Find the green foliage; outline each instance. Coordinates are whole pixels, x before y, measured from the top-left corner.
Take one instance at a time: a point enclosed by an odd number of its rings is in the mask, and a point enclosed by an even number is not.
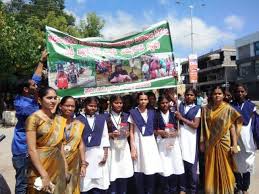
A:
[[[100,31],[103,27],[105,22],[104,21],[104,20],[97,16],[96,13],[92,12],[87,15],[85,20],[83,20],[80,22],[80,26],[79,30],[81,37],[97,37],[101,35],[100,32]]]
[[[1,80],[0,93],[3,89],[1,87],[3,82],[10,83],[10,79],[13,84],[18,79],[27,75],[32,75],[33,72],[41,54],[39,48],[45,47],[45,26],[47,25],[53,27],[77,37],[93,37],[100,36],[100,31],[104,25],[104,20],[99,17],[94,13],[87,14],[86,18],[81,21],[79,26],[75,26],[75,17],[64,11],[64,0],[12,0],[8,3],[4,3],[0,0],[0,82]]]

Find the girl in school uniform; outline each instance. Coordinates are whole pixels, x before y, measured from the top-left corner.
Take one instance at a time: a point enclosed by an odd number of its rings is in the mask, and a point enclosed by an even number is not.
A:
[[[128,120],[129,114],[122,112],[123,102],[122,97],[113,95],[115,96],[110,96],[111,110],[107,119],[108,128],[110,140],[109,166],[109,171],[111,184],[109,189],[109,193],[114,194],[126,194],[127,190],[127,178],[132,177],[134,173],[133,168],[129,145],[127,138],[129,135],[129,125]]]
[[[156,130],[157,138],[159,153],[161,158],[163,170],[161,174],[160,181],[160,187],[162,187],[162,193],[165,194],[178,193],[185,194],[184,171],[184,165],[181,152],[179,136],[178,135],[178,129],[176,119],[174,113],[170,111],[169,100],[165,95],[161,95],[158,100],[159,110],[156,115],[156,127],[155,125]]]
[[[96,97],[87,97],[85,101],[85,115],[80,115],[76,118],[81,121],[85,126],[82,138],[86,147],[85,162],[87,166],[85,177],[81,178],[80,188],[81,194],[101,194],[106,193],[110,183],[109,176],[108,165],[106,161],[108,156],[108,147],[110,146],[109,139],[107,124],[104,115],[96,114],[97,110],[98,101]]]
[[[197,94],[196,90],[192,88],[188,88],[185,92],[185,97],[184,102],[181,102],[179,106],[179,111],[176,111],[175,114],[180,123],[180,142],[182,153],[182,157],[184,162],[185,180],[185,188],[187,192],[194,194],[197,192],[198,176],[198,156],[197,152],[198,148],[197,143],[197,128],[199,127],[201,114],[200,106],[195,105],[195,101]]]
[[[157,144],[154,135],[154,127],[155,109],[147,109],[148,103],[148,97],[143,91],[137,95],[138,106],[130,111],[130,116],[128,120],[130,124],[130,136],[131,156],[133,160],[133,168],[134,166],[136,189],[138,194],[142,194],[147,193],[152,194],[154,191],[154,174],[157,173],[162,172],[162,168],[160,156],[158,150]]]
[[[256,107],[254,103],[247,99],[247,89],[243,84],[238,84],[235,88],[235,99],[232,105],[242,116],[243,121],[243,125],[241,129],[240,136],[238,139],[238,144],[240,147],[240,152],[234,155],[234,158],[237,165],[237,172],[235,173],[236,183],[236,188],[238,192],[241,191],[246,194],[249,188],[250,182],[250,173],[252,173],[254,169],[255,161],[255,156],[256,146],[253,138],[252,127],[251,129],[252,117],[253,113],[256,111]]]

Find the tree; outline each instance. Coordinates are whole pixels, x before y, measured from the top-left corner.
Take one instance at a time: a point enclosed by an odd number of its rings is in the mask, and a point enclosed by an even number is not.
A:
[[[5,85],[5,89],[9,91],[12,84],[18,79],[27,75],[31,75],[40,56],[39,47],[45,47],[45,26],[47,25],[56,28],[61,31],[63,31],[76,37],[89,37],[100,36],[100,31],[104,25],[104,20],[96,15],[95,13],[88,13],[84,21],[83,19],[78,27],[75,24],[75,18],[64,11],[64,0],[13,0],[9,3],[5,4],[0,1],[0,82],[1,80],[0,88],[0,92],[3,92],[3,84]]]
[[[80,23],[80,25],[78,31],[80,32],[80,36],[83,37],[96,37],[101,36],[100,31],[104,26],[105,22],[105,21],[96,15],[96,13],[92,12],[90,13],[88,13],[86,17],[86,20],[82,20]]]
[[[22,24],[18,23],[13,16],[6,15],[1,12],[0,15],[1,20],[0,29],[0,79],[1,85],[0,92],[10,92],[14,91],[13,88],[18,78],[31,75],[34,68],[34,64],[37,62],[38,56],[40,53],[37,49],[38,44],[37,43],[37,38],[33,28],[27,26]]]

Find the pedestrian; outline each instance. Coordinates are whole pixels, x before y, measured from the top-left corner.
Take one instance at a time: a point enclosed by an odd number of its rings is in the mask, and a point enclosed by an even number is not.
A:
[[[86,171],[87,171],[85,177],[82,177],[80,187],[81,194],[102,194],[106,193],[106,192],[109,187],[110,183],[109,178],[109,171],[107,162],[108,154],[108,147],[110,147],[108,131],[106,120],[105,121],[105,116],[101,114],[97,114],[98,101],[96,97],[87,97],[85,100],[85,114],[80,115],[76,118],[81,121],[85,126],[83,134],[83,139],[86,149],[85,160],[88,165]]]
[[[230,91],[229,90],[225,90],[225,94],[224,101],[231,104],[233,101],[233,97]]]
[[[196,105],[195,102],[197,95],[196,89],[191,88],[186,88],[184,102],[181,102],[179,106],[179,111],[176,111],[175,114],[180,123],[180,142],[182,153],[182,157],[184,162],[185,180],[185,186],[186,192],[189,192],[193,194],[197,193],[198,177],[198,157],[197,130],[199,126],[200,122],[201,113],[200,106]]]
[[[107,113],[108,115],[109,111],[108,109],[109,107],[109,102],[107,97],[102,97],[104,98],[100,98],[99,101],[99,114],[106,114]]]
[[[132,177],[134,173],[133,170],[133,166],[131,158],[130,150],[129,145],[127,139],[129,135],[129,125],[128,120],[129,114],[122,112],[123,104],[122,97],[113,95],[110,98],[111,111],[107,120],[108,127],[110,140],[109,166],[109,171],[111,184],[109,189],[109,193],[114,194],[126,194],[127,188],[128,178]]]
[[[157,140],[159,152],[161,158],[163,170],[161,174],[159,187],[160,185],[163,194],[179,193],[183,194],[185,193],[184,172],[184,165],[181,152],[178,127],[176,119],[174,113],[170,111],[169,103],[170,101],[167,96],[162,95],[158,99],[159,112],[157,113],[155,118],[156,122],[155,127],[157,136]]]
[[[66,126],[66,119],[63,117],[55,114],[57,103],[57,96],[56,91],[50,87],[40,88],[38,96],[39,96],[39,102],[41,106],[41,109],[33,113],[26,121],[26,134],[28,147],[28,151],[30,158],[30,165],[28,169],[28,188],[27,193],[32,194],[40,194],[48,192],[49,193],[60,194],[65,192],[66,186],[66,181],[68,177],[67,170],[67,166],[64,154],[64,144],[63,146],[64,129]]]
[[[146,93],[148,96],[149,108],[153,108],[153,109],[157,110],[157,99],[155,93],[154,94],[152,91]]]
[[[41,81],[43,66],[47,59],[47,53],[48,52],[44,51],[41,56],[40,61],[31,79],[25,79],[19,80],[18,85],[18,94],[15,98],[14,102],[15,112],[16,110],[17,123],[14,129],[14,134],[12,142],[12,162],[16,173],[15,177],[16,181],[15,186],[15,194],[25,194],[27,189],[27,176],[26,174],[28,166],[28,153],[26,140],[25,121],[27,117],[39,109],[39,106],[37,102],[37,89]]]
[[[154,175],[156,173],[162,172],[161,160],[159,154],[157,144],[155,140],[154,133],[154,127],[155,109],[148,109],[148,97],[146,93],[140,92],[137,97],[138,106],[130,111],[130,116],[128,121],[130,124],[130,138],[131,154],[133,161],[133,165],[135,174],[134,174],[136,186],[137,193],[140,194],[148,193],[151,194],[154,192],[154,182],[155,184]]]
[[[121,98],[123,98],[123,112],[128,113],[128,115],[130,111],[133,107],[134,101],[132,95],[128,94],[129,95],[125,95]]]
[[[204,98],[202,96],[200,91],[198,92],[197,93],[197,98],[196,96],[197,100],[196,98],[197,104],[197,105],[202,106],[202,105]]]
[[[234,163],[233,154],[236,154],[238,152],[237,141],[237,137],[239,136],[242,123],[242,119],[240,114],[232,107],[227,103],[223,102],[224,96],[224,90],[219,85],[212,90],[212,102],[206,107],[204,107],[202,114],[201,136],[200,141],[200,147],[201,151],[205,151],[205,194],[227,194],[234,193],[235,178],[233,171],[235,167]]]
[[[254,103],[250,101],[247,97],[248,91],[246,87],[242,84],[237,84],[235,88],[235,99],[232,105],[242,116],[243,121],[243,125],[241,130],[240,137],[238,140],[238,144],[240,147],[240,151],[234,157],[235,161],[237,165],[237,170],[235,174],[236,182],[236,186],[237,192],[241,191],[246,194],[249,188],[250,182],[250,176],[254,169],[255,165],[255,157],[256,147],[253,136],[252,127],[251,122],[252,124],[252,118],[253,114],[256,110],[256,107]]]
[[[66,194],[80,194],[80,176],[85,176],[87,164],[85,161],[85,146],[83,141],[81,141],[84,127],[84,124],[78,120],[74,119],[74,113],[76,104],[75,99],[71,96],[65,96],[60,100],[59,108],[63,117],[66,118],[65,135],[64,144],[64,148],[65,156],[68,167],[69,180],[68,180],[66,188]]]

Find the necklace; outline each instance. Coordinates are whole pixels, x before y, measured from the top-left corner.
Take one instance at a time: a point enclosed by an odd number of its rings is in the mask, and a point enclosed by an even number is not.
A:
[[[70,124],[65,127],[65,130],[64,133],[65,131],[66,141],[70,140],[69,139],[72,125],[72,121]]]
[[[112,115],[114,122],[115,120],[116,128],[118,129],[121,122],[121,113],[119,113],[119,118],[117,122],[112,112],[111,114]]]

